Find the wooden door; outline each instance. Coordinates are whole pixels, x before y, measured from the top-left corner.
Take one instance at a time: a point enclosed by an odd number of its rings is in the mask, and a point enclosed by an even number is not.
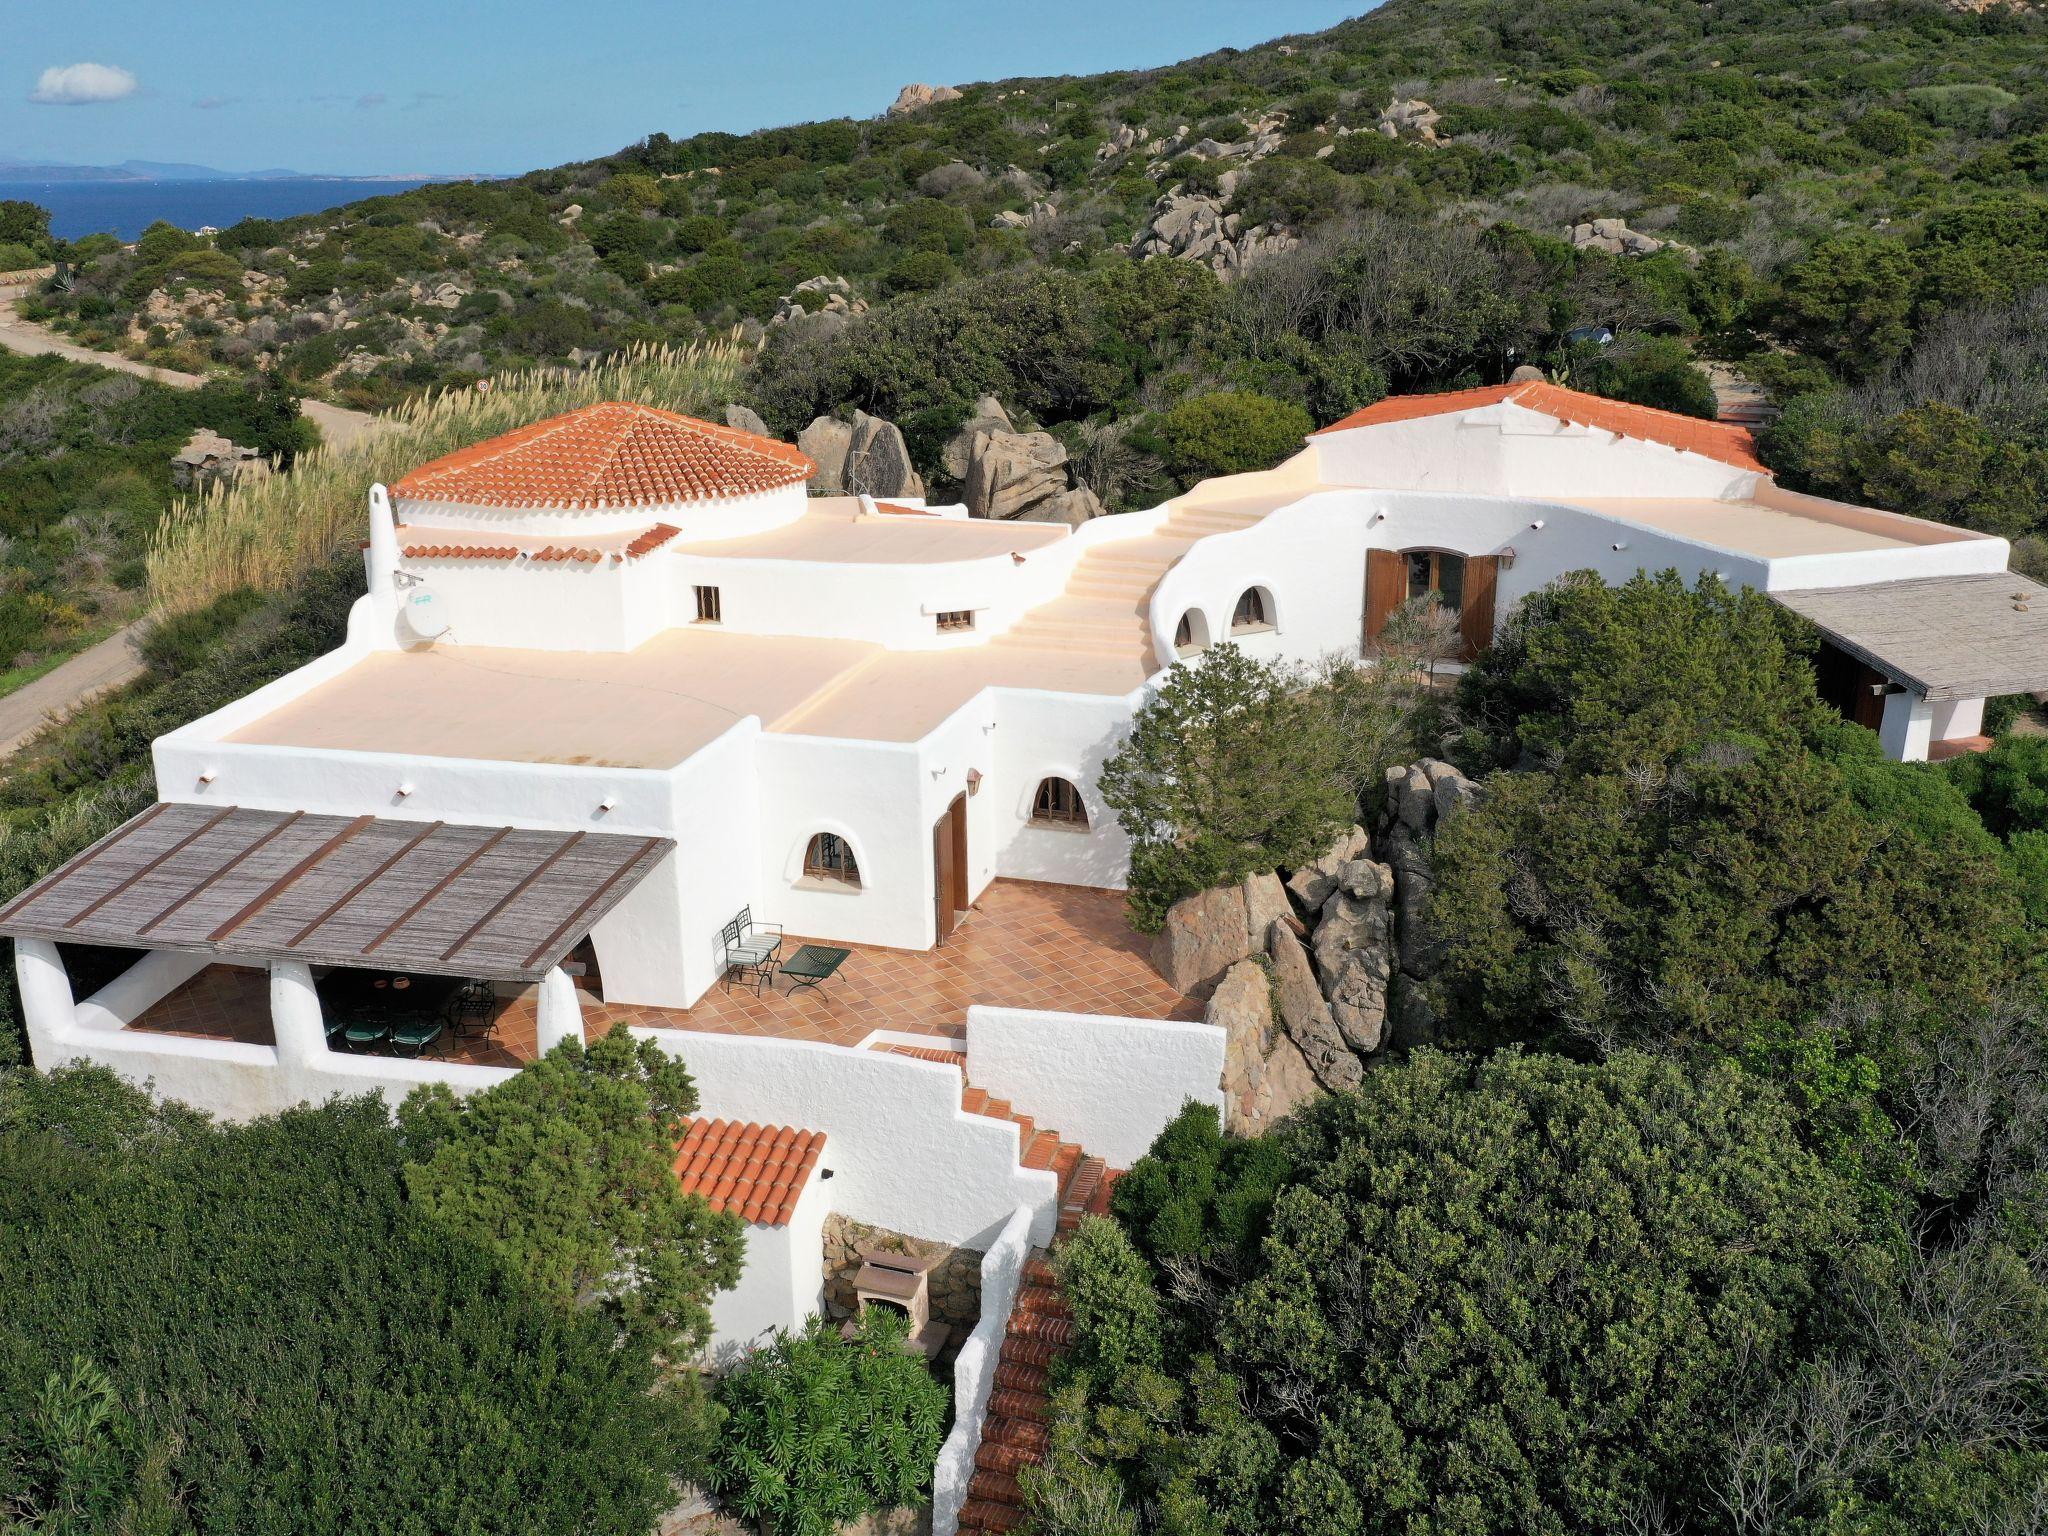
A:
[[[933,828],[935,928],[937,940],[943,941],[951,934],[967,906],[967,853],[966,798],[965,793],[957,796]]]
[[[1407,599],[1407,564],[1405,556],[1397,551],[1374,549],[1368,551],[1366,583],[1365,639],[1368,643],[1377,641],[1390,617]]]
[[[1498,556],[1472,556],[1466,557],[1459,623],[1462,644],[1461,659],[1469,662],[1492,643],[1495,617]]]

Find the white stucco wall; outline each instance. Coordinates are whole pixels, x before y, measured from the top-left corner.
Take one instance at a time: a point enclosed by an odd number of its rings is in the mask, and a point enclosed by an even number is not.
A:
[[[1154,1020],[975,1006],[967,1011],[967,1076],[974,1084],[1116,1168],[1126,1168],[1146,1153],[1159,1131],[1191,1100],[1223,1109],[1224,1030],[1202,1022]]]
[[[44,1072],[72,1062],[95,1062],[164,1099],[184,1102],[231,1121],[241,1121],[342,1095],[382,1092],[394,1105],[417,1083],[440,1082],[463,1094],[510,1078],[513,1070],[439,1061],[336,1053],[326,1049],[318,1022],[317,1002],[301,967],[289,962],[271,976],[276,1046],[193,1038],[113,1027],[114,1019],[132,1018],[190,976],[180,957],[126,972],[90,999],[74,1004],[54,946],[42,940],[16,939],[16,965],[33,1059]]]
[[[1130,843],[1099,794],[1098,779],[1103,764],[1121,745],[1143,691],[1121,698],[1003,689],[994,693],[994,769],[979,798],[988,802],[995,845],[995,872],[1002,877],[1115,889],[1125,887]],[[1047,777],[1065,778],[1080,790],[1089,820],[1087,831],[1032,823],[1031,810],[1039,783]]]
[[[713,1330],[708,1353],[715,1366],[730,1366],[748,1349],[768,1342],[778,1330],[794,1330],[823,1307],[823,1222],[830,1209],[830,1182],[820,1176],[829,1161],[829,1140],[826,1159],[813,1169],[788,1223],[780,1226],[749,1222],[744,1228],[745,1248],[741,1278],[733,1290],[716,1293],[711,1302]]]
[[[1002,1345],[1032,1247],[1033,1211],[1020,1206],[985,1253],[981,1265],[980,1318],[955,1359],[953,1385],[954,1425],[935,1460],[931,1536],[955,1536],[973,1476]]]
[[[985,1250],[1019,1204],[1034,1210],[1034,1242],[1049,1241],[1056,1221],[1057,1179],[1049,1172],[1021,1167],[1018,1126],[961,1110],[961,1075],[955,1068],[890,1053],[853,1050],[810,1042],[635,1028],[684,1061],[697,1081],[702,1115],[819,1130],[826,1133],[832,1209],[851,1219],[920,1237]]]

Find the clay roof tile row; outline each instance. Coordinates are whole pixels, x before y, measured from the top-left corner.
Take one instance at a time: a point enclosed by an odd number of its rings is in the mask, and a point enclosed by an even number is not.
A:
[[[409,559],[479,559],[509,561],[517,559],[522,551],[511,546],[449,545],[408,545],[402,547],[402,554]]]
[[[606,558],[603,551],[586,547],[549,545],[531,554],[530,559],[537,563],[563,562],[596,563]]]
[[[604,401],[554,417],[452,453],[412,471],[393,488],[398,499],[494,507],[588,509],[662,504],[752,495],[803,482],[816,473],[816,464],[798,448],[774,439],[644,405]]]
[[[1570,423],[1662,445],[1761,473],[1769,472],[1756,455],[1752,433],[1745,427],[1609,399],[1539,381],[1525,382],[1430,394],[1392,396],[1353,413],[1314,435],[1387,424],[1509,403]]]
[[[657,523],[638,535],[624,547],[623,554],[628,559],[638,558],[660,547],[679,535],[682,530],[668,523]]]
[[[825,1133],[782,1126],[699,1119],[689,1122],[673,1166],[684,1191],[703,1195],[717,1210],[733,1212],[750,1224],[786,1226],[826,1143]]]

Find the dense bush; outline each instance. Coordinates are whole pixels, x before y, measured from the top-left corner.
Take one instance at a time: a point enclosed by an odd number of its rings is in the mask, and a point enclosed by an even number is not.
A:
[[[1131,920],[1143,930],[1156,929],[1174,900],[1264,870],[1310,862],[1358,815],[1358,796],[1406,741],[1427,704],[1415,679],[1402,669],[1335,667],[1320,675],[1252,658],[1226,641],[1211,647],[1198,666],[1176,667],[1134,718],[1131,732],[1100,773],[1101,795],[1132,842],[1129,872]]]
[[[1263,1195],[1263,1238],[1248,1251],[1222,1226],[1202,1259],[1158,1268],[1105,1223],[1069,1243],[1059,1263],[1080,1333],[1050,1461],[1026,1480],[1048,1536],[1140,1529],[1137,1519],[1103,1523],[1103,1509],[1147,1510],[1146,1530],[1327,1533],[1623,1530],[1632,1510],[1655,1505],[1684,1520],[1714,1520],[1713,1487],[1762,1385],[1752,1362],[1806,1346],[1825,1309],[1825,1277],[1853,1235],[1838,1188],[1799,1142],[1780,1097],[1729,1064],[1700,1073],[1635,1054],[1597,1065],[1507,1054],[1480,1063],[1427,1053],[1369,1074],[1361,1091],[1323,1102],[1276,1135],[1295,1172]],[[1187,1183],[1179,1163],[1217,1161],[1213,1111],[1190,1109],[1131,1173],[1149,1184]]]
[[[921,1353],[907,1347],[904,1321],[879,1308],[865,1309],[853,1336],[842,1338],[837,1324],[814,1316],[801,1332],[779,1332],[771,1343],[751,1351],[717,1383],[717,1399],[724,1413],[711,1459],[708,1482],[734,1510],[783,1536],[827,1536],[864,1515],[927,1500],[935,1457],[945,1430],[948,1391],[932,1375]]]
[[[595,1532],[642,1536],[672,1501],[669,1479],[702,1452],[702,1407],[664,1384],[652,1351],[623,1340],[604,1316],[533,1292],[485,1249],[443,1230],[405,1197],[401,1146],[380,1099],[344,1101],[228,1128],[150,1101],[99,1068],[73,1068],[46,1077],[19,1070],[0,1078],[0,1345],[0,1506],[50,1496],[49,1380],[91,1398],[93,1377],[71,1387],[85,1361],[138,1426],[105,1440],[73,1417],[66,1432],[81,1453],[102,1457],[101,1496],[109,1504],[153,1502],[164,1518],[143,1528],[168,1533]]]
[[[1158,425],[1157,436],[1169,467],[1187,484],[1215,475],[1226,475],[1271,468],[1300,450],[1314,423],[1304,408],[1250,392],[1226,391],[1194,397],[1168,411]]]

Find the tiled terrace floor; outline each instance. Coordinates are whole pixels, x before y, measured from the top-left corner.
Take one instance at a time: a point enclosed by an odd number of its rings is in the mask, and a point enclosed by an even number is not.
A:
[[[877,1029],[945,1037],[963,1033],[966,1007],[974,1003],[1142,1018],[1199,1019],[1204,1005],[1173,991],[1149,965],[1146,940],[1129,930],[1120,893],[1001,879],[993,884],[946,943],[929,952],[856,947],[837,975],[820,987],[790,991],[786,981],[764,995],[715,987],[688,1011],[609,1005],[584,995],[585,1031],[595,1037],[616,1023],[798,1039],[853,1046]],[[157,1005],[134,1027],[271,1042],[264,973],[215,967]],[[513,1066],[535,1055],[535,996],[530,992],[506,1002],[489,1033],[449,1042],[444,1059]],[[806,940],[792,935],[784,954]]]

